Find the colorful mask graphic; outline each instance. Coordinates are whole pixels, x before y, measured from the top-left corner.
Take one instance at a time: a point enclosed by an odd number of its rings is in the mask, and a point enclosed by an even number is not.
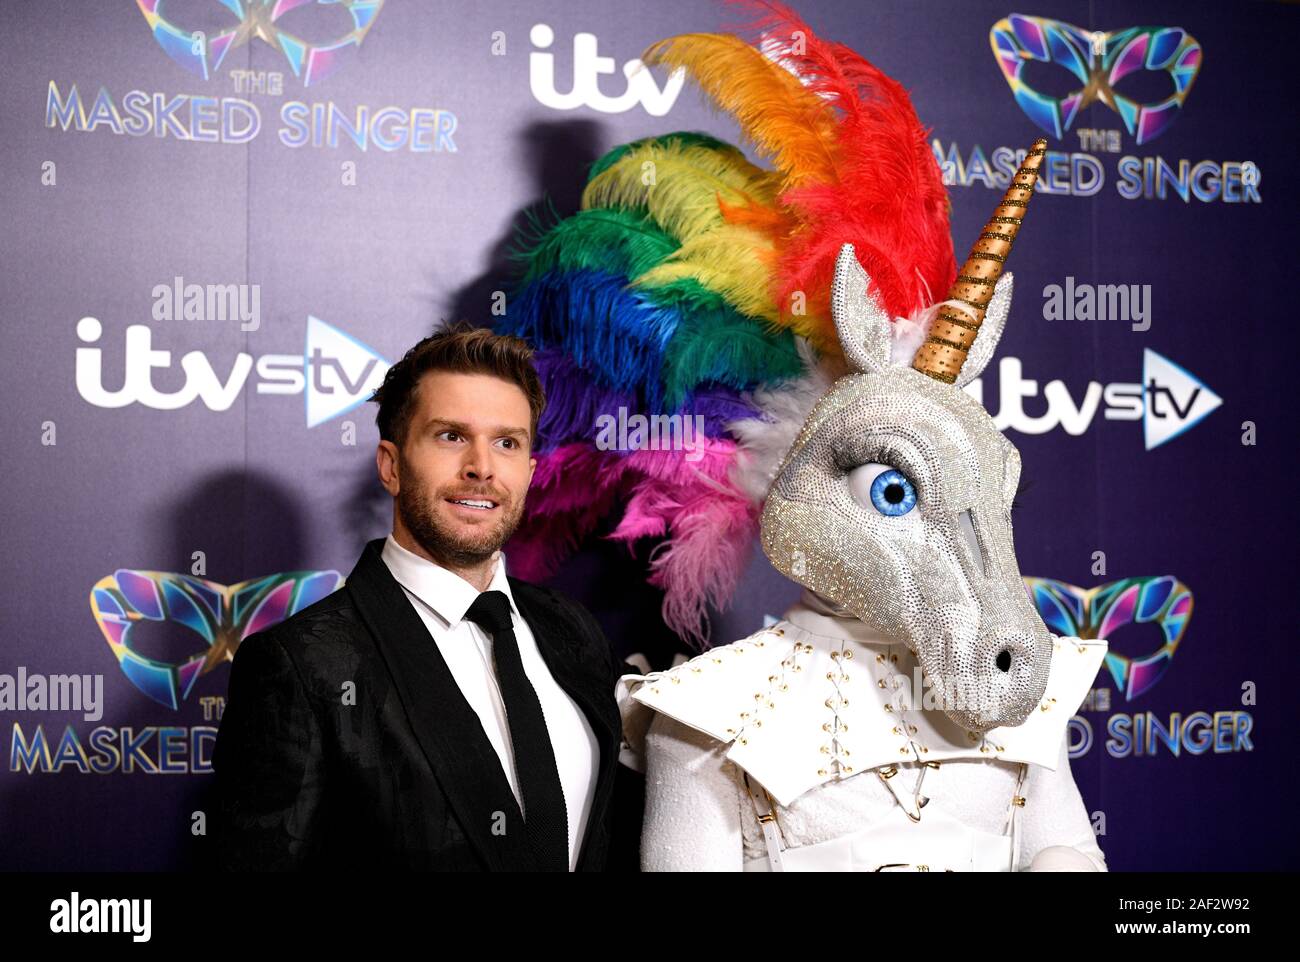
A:
[[[1201,67],[1202,49],[1198,41],[1179,27],[1133,27],[1107,33],[1092,33],[1053,19],[1013,14],[995,23],[989,35],[993,52],[1020,108],[1043,130],[1059,139],[1070,129],[1082,108],[1097,100],[1119,113],[1129,134],[1136,136],[1137,145],[1147,143],[1165,131],[1177,116]],[[1031,62],[1054,63],[1070,71],[1082,86],[1059,98],[1036,90],[1025,82],[1024,73]],[[1124,78],[1142,71],[1163,71],[1172,79],[1173,91],[1167,98],[1143,103],[1115,89]]]
[[[277,574],[228,586],[191,576],[163,572],[120,569],[96,583],[89,598],[94,617],[126,676],[139,690],[160,704],[177,710],[200,676],[233,656],[242,639],[274,625],[335,591],[344,581],[337,571],[306,571]],[[131,630],[145,622],[182,624],[199,635],[205,646],[176,664],[149,658],[132,648]]]
[[[1118,688],[1130,700],[1152,688],[1169,667],[1192,614],[1193,598],[1189,588],[1171,575],[1125,579],[1085,589],[1060,581],[1029,577],[1024,579],[1032,599],[1048,628],[1061,635],[1090,639],[1107,639],[1112,643],[1104,661]],[[1124,656],[1116,651],[1114,632],[1125,625],[1157,623],[1163,633],[1164,643],[1153,652],[1139,657]]]
[[[157,42],[167,55],[182,67],[206,80],[219,68],[229,52],[258,37],[282,53],[293,72],[307,87],[319,82],[340,68],[342,51],[349,47],[359,47],[381,10],[384,0],[216,0],[238,18],[238,22],[209,34],[196,29],[188,29],[167,19],[166,13],[173,5],[166,0],[136,0]],[[319,43],[306,40],[280,27],[278,21],[293,9],[309,6],[318,11],[328,9],[331,15],[342,9],[351,17],[351,29],[342,36]]]

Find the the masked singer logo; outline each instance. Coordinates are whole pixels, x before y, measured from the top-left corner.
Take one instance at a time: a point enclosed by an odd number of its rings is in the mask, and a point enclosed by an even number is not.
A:
[[[989,35],[993,52],[1018,104],[1031,120],[1049,134],[1059,139],[1070,129],[1083,108],[1097,100],[1119,114],[1129,134],[1135,136],[1137,144],[1145,144],[1164,132],[1178,115],[1202,64],[1202,47],[1191,35],[1179,27],[1135,27],[1109,32],[1089,32],[1072,25],[1047,18],[1013,14],[995,23]],[[1070,72],[1080,85],[1061,97],[1034,89],[1024,76],[1033,63],[1053,64]],[[1117,85],[1143,71],[1165,72],[1172,82],[1172,94],[1148,103],[1118,91]]]
[[[227,586],[193,576],[164,572],[121,569],[95,583],[89,600],[94,617],[127,678],[150,699],[176,710],[201,676],[232,657],[244,638],[278,623],[337,590],[345,579],[336,571],[302,571],[272,575]],[[145,623],[182,625],[197,634],[197,651],[175,664],[145,656],[133,647],[132,632]]]
[[[1104,664],[1111,674],[1118,689],[1130,700],[1151,689],[1167,670],[1190,621],[1194,599],[1190,589],[1174,576],[1153,576],[1124,579],[1085,589],[1058,580],[1030,577],[1024,579],[1031,598],[1048,628],[1057,634],[1085,639],[1106,639],[1111,642]],[[1126,656],[1115,651],[1114,632],[1128,625],[1153,623],[1160,628],[1163,641],[1154,651],[1135,656]]]
[[[255,39],[260,39],[280,52],[294,74],[307,86],[319,83],[341,67],[347,48],[359,47],[377,18],[385,0],[209,0],[209,4],[217,3],[239,21],[216,28],[210,35],[201,29],[187,27],[170,19],[168,15],[177,16],[172,0],[136,0],[157,42],[166,54],[182,67],[207,81],[231,51]],[[286,29],[283,20],[290,12],[303,7],[310,7],[292,18],[294,26],[314,36],[330,32],[331,25],[337,34],[331,39],[320,42],[309,41]],[[336,31],[344,26],[350,28],[340,36]]]

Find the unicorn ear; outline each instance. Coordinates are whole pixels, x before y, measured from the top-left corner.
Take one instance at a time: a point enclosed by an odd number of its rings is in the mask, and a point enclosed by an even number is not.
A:
[[[879,305],[873,295],[868,292],[870,278],[857,259],[854,246],[847,243],[842,246],[837,259],[832,287],[831,306],[838,337],[846,359],[853,368],[863,372],[881,372],[890,364],[892,325],[889,315]]]
[[[1005,328],[1013,292],[1013,275],[1008,271],[998,279],[986,310],[984,319],[969,350],[953,385],[960,389],[979,376],[991,360]]]

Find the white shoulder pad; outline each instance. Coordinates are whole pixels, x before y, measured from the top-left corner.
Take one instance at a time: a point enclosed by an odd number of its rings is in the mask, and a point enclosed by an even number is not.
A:
[[[1053,636],[1054,650],[1045,694],[1036,711],[1019,726],[993,729],[985,734],[986,743],[996,745],[998,756],[1008,760],[1030,762],[1055,771],[1061,739],[1067,737],[1067,724],[1089,692],[1108,651],[1107,640]]]
[[[618,679],[616,698],[623,722],[623,743],[620,761],[638,771],[644,771],[644,738],[656,710],[725,743],[735,737],[744,707],[764,698],[796,647],[788,625],[778,623],[728,645],[716,647],[670,669],[644,675],[628,674]]]

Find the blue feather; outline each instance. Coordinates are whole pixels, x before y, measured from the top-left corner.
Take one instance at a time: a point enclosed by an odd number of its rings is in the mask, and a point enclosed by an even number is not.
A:
[[[657,305],[642,293],[629,288],[625,277],[596,271],[584,270],[559,273],[548,271],[525,284],[511,300],[506,315],[497,322],[496,331],[524,337],[537,349],[559,348],[579,366],[593,373],[599,383],[622,392],[639,393],[654,411],[662,405],[662,367],[667,346],[680,320],[677,311]]]

